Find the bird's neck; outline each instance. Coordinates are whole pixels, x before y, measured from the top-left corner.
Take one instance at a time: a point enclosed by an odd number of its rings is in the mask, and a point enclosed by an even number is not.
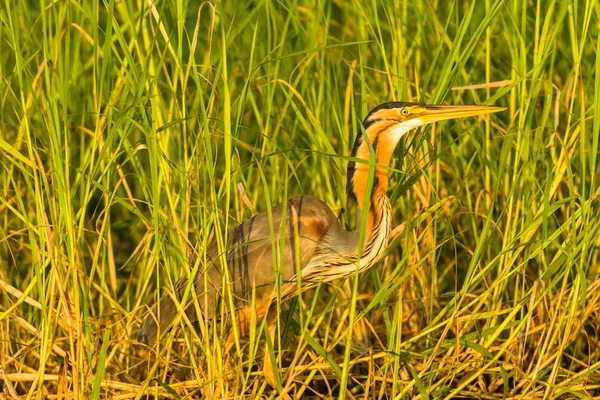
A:
[[[376,231],[382,222],[391,220],[390,216],[391,210],[386,193],[388,186],[388,168],[393,150],[397,143],[388,143],[385,135],[377,135],[371,139],[371,152],[363,136],[359,135],[356,140],[352,155],[357,160],[349,162],[348,169],[347,190],[350,197],[356,199],[358,206],[358,217],[357,226],[360,227],[363,222],[363,215],[367,213],[367,223],[366,227],[367,239]],[[371,157],[375,158],[375,166],[371,161]],[[372,182],[369,182],[369,176],[372,172]],[[370,172],[372,167],[374,171]]]
[[[366,222],[365,239],[368,241],[379,233],[388,233],[386,232],[379,232],[379,228],[386,221],[390,221],[391,208],[389,200],[386,193],[388,186],[388,180],[387,171],[377,167],[373,177],[372,187],[369,188],[368,177],[368,165],[362,164],[356,168],[354,179],[355,178],[354,194],[358,204],[357,221],[357,230],[363,225],[365,212],[366,214]]]

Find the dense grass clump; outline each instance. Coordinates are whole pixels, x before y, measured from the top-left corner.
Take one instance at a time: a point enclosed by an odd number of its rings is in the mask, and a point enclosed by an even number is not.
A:
[[[274,398],[283,392],[293,398],[577,398],[600,397],[600,164],[598,154],[600,119],[599,3],[594,1],[351,1],[273,2],[123,1],[85,2],[43,1],[6,1],[0,13],[0,391],[8,397],[49,398]],[[223,240],[227,231],[238,223],[289,198],[306,193],[323,199],[350,229],[355,227],[356,208],[345,196],[345,165],[361,120],[372,106],[392,100],[453,104],[485,103],[509,108],[486,119],[474,118],[442,123],[412,133],[397,150],[389,181],[396,228],[385,259],[367,273],[306,292],[302,297],[277,306],[280,315],[274,350],[278,387],[273,390],[263,379],[264,320],[225,355],[222,348],[229,331],[229,318],[193,325],[184,317],[151,353],[140,354],[132,346],[137,328],[149,305],[168,291],[182,274],[197,273],[207,246]]]

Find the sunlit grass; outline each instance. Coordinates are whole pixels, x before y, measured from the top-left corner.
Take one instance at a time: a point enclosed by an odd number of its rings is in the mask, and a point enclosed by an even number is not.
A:
[[[598,154],[600,108],[599,3],[591,1],[365,2],[114,2],[7,2],[0,9],[0,342],[0,386],[6,396],[37,398],[178,398],[310,396],[357,398],[586,398],[600,395],[600,217]],[[398,147],[389,179],[396,228],[384,261],[357,277],[320,286],[299,298],[275,305],[280,315],[274,350],[279,388],[270,388],[261,375],[266,324],[259,320],[227,356],[222,348],[230,331],[229,316],[192,325],[185,314],[150,354],[137,354],[131,345],[147,306],[172,289],[180,276],[201,274],[207,246],[225,241],[227,231],[239,222],[302,193],[324,199],[348,229],[356,228],[356,209],[345,193],[346,164],[360,121],[374,105],[392,100],[455,104],[484,103],[509,107],[504,113],[444,123],[414,133]]]

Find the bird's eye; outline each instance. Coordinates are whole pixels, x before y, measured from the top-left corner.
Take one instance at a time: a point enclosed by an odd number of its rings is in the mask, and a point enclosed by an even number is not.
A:
[[[402,108],[400,112],[402,116],[407,116],[409,113],[408,109],[406,108]]]

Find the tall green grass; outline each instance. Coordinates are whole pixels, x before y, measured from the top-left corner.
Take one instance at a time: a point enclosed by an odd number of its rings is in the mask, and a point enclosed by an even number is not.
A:
[[[598,153],[600,122],[599,2],[590,1],[445,1],[218,2],[148,1],[126,2],[7,2],[0,9],[0,386],[6,396],[33,398],[136,398],[261,397],[422,398],[600,398],[600,195]],[[362,275],[319,287],[297,299],[275,305],[280,315],[275,342],[265,343],[265,323],[259,319],[228,355],[223,353],[230,317],[193,324],[184,316],[150,354],[136,354],[131,344],[148,305],[167,293],[182,274],[201,274],[206,246],[224,243],[227,231],[238,223],[296,195],[309,194],[325,200],[349,230],[356,226],[356,210],[345,194],[345,167],[360,121],[372,106],[392,100],[455,104],[482,103],[507,106],[509,110],[486,118],[447,122],[413,133],[399,147],[389,176],[396,228],[384,261]],[[261,373],[265,345],[273,350],[278,388],[268,386]]]

